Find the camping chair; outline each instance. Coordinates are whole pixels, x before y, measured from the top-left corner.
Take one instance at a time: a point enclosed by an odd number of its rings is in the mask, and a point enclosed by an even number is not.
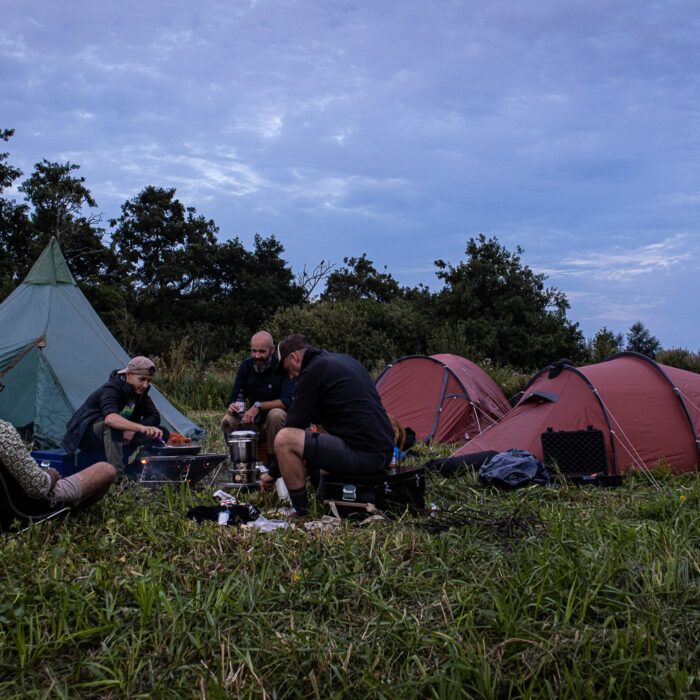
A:
[[[19,484],[7,471],[4,466],[0,465],[0,532],[8,533],[13,531],[13,525],[18,521],[21,528],[25,528],[31,523],[37,523],[66,513],[71,509],[63,504],[56,504],[51,501],[40,499],[34,499],[27,496]]]

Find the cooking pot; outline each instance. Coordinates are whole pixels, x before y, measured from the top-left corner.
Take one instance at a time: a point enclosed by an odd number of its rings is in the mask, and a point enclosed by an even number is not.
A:
[[[257,459],[257,442],[258,436],[256,432],[243,430],[244,431],[235,431],[231,433],[228,440],[230,459],[233,469],[238,470],[249,470],[255,468]]]

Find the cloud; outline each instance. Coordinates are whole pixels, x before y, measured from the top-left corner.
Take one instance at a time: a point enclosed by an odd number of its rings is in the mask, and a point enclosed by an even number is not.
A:
[[[262,138],[268,140],[273,139],[281,135],[284,123],[284,114],[280,113],[271,113],[266,115],[260,115],[249,121],[242,119],[238,120],[232,128],[234,130],[249,132]]]
[[[542,273],[564,279],[569,278],[593,278],[600,281],[616,281],[620,282],[631,281],[643,275],[653,274],[660,271],[666,272],[697,258],[700,247],[696,238],[684,233],[679,234],[661,241],[634,248],[627,249],[617,246],[597,251],[582,252],[574,256],[570,256],[553,265],[538,268]]]
[[[22,36],[11,36],[3,32],[0,35],[0,55],[9,60],[24,62],[29,60],[30,52]]]

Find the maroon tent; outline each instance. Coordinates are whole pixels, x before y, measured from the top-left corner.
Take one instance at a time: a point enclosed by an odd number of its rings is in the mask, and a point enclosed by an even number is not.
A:
[[[449,354],[439,354],[431,356],[410,356],[404,357],[387,366],[377,379],[376,386],[388,414],[396,418],[404,427],[408,426],[414,430],[418,441],[433,441],[453,444],[463,442],[480,433],[500,419],[510,408],[508,401],[496,383],[479,366],[460,356]]]
[[[458,450],[454,456],[465,456],[484,451],[503,452],[511,448],[523,449],[543,460],[541,435],[550,429],[554,431],[586,431],[590,426],[603,432],[609,474],[621,474],[633,469],[646,469],[665,464],[677,472],[693,471],[700,462],[700,374],[658,364],[646,357],[635,353],[622,352],[601,363],[578,368],[565,363],[557,363],[541,371],[529,382],[517,404],[502,421]]]

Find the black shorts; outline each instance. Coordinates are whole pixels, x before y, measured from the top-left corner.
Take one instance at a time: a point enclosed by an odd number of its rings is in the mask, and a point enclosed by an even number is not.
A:
[[[325,433],[316,433],[307,431],[305,437],[303,457],[311,471],[325,470],[332,473],[349,474],[368,474],[380,472],[389,467],[393,450],[389,450],[386,454],[359,451],[348,447],[341,438]]]

